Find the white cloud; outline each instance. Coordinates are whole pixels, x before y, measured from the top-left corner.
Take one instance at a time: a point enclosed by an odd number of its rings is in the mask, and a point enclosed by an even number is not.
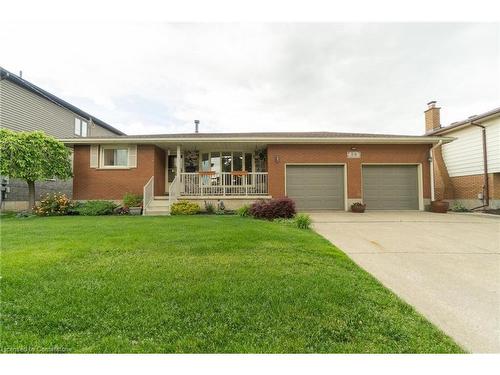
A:
[[[420,134],[423,130],[423,111],[428,100],[435,99],[443,106],[443,125],[499,106],[499,30],[496,24],[242,24],[86,23],[80,27],[72,23],[53,23],[49,25],[3,23],[0,27],[1,52],[0,65],[14,72],[23,69],[25,78],[128,133],[192,132],[194,119],[201,119],[201,131],[306,131],[313,130]]]

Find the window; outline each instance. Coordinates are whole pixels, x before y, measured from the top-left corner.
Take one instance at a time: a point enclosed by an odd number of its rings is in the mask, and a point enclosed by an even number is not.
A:
[[[212,152],[211,155],[211,169],[209,170],[219,173],[221,172],[221,166],[220,153],[218,152]]]
[[[128,167],[128,148],[103,148],[102,161],[102,167]]]
[[[233,171],[242,171],[243,169],[243,153],[241,152],[233,152]]]
[[[252,172],[253,170],[252,159],[253,161],[253,155],[250,153],[245,153],[245,170],[249,172]]]
[[[75,118],[74,132],[75,134],[76,135],[84,137],[88,137],[87,136],[88,128],[87,130],[88,125],[87,122],[84,121],[78,118]]]
[[[235,151],[233,152],[213,152],[201,153],[201,156],[199,168],[200,171],[212,171],[218,173],[222,172],[227,173],[235,171],[244,171],[251,172],[254,170],[253,161],[253,154]]]
[[[222,155],[222,172],[231,172],[232,170],[232,153],[230,152],[223,152]]]
[[[75,124],[74,131],[75,135],[81,135],[81,120],[77,118],[75,118]]]
[[[203,171],[210,171],[209,153],[202,153],[201,164],[200,170]]]
[[[87,122],[83,121],[81,121],[81,136],[83,137],[87,137]]]

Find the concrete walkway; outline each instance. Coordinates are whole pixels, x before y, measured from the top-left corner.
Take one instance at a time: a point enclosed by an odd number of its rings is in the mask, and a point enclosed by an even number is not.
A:
[[[450,336],[465,349],[472,352],[500,352],[500,218],[488,215],[458,214],[435,214],[427,212],[368,212],[361,214],[342,212],[331,212],[311,213],[314,229],[346,253],[359,265],[410,304]]]

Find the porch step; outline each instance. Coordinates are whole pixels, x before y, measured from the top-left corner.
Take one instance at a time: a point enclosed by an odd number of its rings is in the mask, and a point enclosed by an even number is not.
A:
[[[168,201],[169,200],[169,196],[167,193],[166,195],[160,196],[154,196],[154,200],[166,200]]]
[[[159,200],[155,199],[151,201],[148,207],[148,208],[159,207],[168,207],[170,204],[171,203],[167,200]]]
[[[161,197],[154,197],[153,199],[145,209],[144,211],[144,215],[147,216],[161,216],[170,215],[170,202],[167,197],[159,196]]]
[[[153,209],[149,208],[145,210],[145,216],[169,216],[170,214],[170,209]]]

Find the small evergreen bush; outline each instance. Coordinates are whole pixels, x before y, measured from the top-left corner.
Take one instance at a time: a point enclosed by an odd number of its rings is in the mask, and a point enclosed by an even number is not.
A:
[[[92,201],[88,201],[80,205],[77,209],[79,215],[86,216],[95,216],[108,215],[112,215],[114,211],[117,206],[116,204],[110,201],[98,200],[94,200]]]

